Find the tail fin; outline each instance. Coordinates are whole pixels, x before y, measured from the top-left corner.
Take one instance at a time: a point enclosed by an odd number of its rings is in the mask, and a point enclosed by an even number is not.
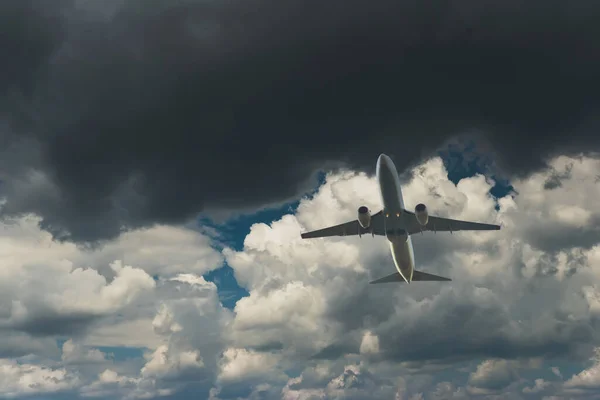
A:
[[[427,273],[415,270],[414,269],[413,274],[412,281],[451,281],[451,279]],[[405,282],[404,278],[397,271],[395,273],[379,279],[370,282],[370,284],[389,283],[393,282],[397,282],[401,283]]]

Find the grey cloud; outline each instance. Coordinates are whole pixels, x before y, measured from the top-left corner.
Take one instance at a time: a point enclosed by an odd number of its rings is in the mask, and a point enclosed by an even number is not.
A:
[[[542,253],[532,266],[535,270],[534,274],[536,278],[551,277],[556,276],[560,273],[561,263],[559,259],[559,253],[560,249],[555,250],[550,249],[548,253]],[[582,248],[572,248],[561,251],[565,258],[564,275],[569,278],[578,272],[582,272],[589,268],[589,262]],[[539,280],[533,280],[526,283],[530,289],[540,286],[545,287],[546,291],[550,286],[555,290],[560,291],[560,287],[556,287],[556,281],[550,282]],[[513,268],[513,274],[520,279],[526,279],[527,268],[522,261],[516,261]],[[491,287],[492,284],[491,280],[495,277],[491,277],[487,279],[488,287]]]
[[[6,216],[35,211],[44,218],[42,226],[61,239],[88,242],[111,238],[128,229],[160,222],[181,222],[203,210],[247,210],[291,199],[308,188],[317,168],[345,165],[372,171],[375,156],[385,150],[393,155],[402,171],[458,134],[469,133],[491,152],[503,172],[522,174],[541,167],[549,154],[597,150],[599,136],[591,134],[598,125],[597,72],[600,61],[595,50],[600,7],[592,2],[533,1],[471,2],[457,4],[384,1],[365,9],[361,1],[310,2],[261,0],[247,2],[157,1],[51,2],[9,0],[1,3],[2,27],[8,27],[0,42],[5,61],[0,72],[0,111],[3,143],[22,148],[21,141],[35,141],[32,151],[2,162]],[[26,196],[10,181],[25,175],[33,167],[43,170],[53,191],[33,185]]]
[[[563,172],[554,171],[546,180],[544,184],[544,189],[550,190],[555,189],[562,186],[562,181],[571,178],[571,171],[573,167],[573,163],[568,164]]]
[[[335,343],[327,346],[314,355],[312,358],[317,360],[322,359],[329,360],[333,360],[337,359],[341,357],[345,354],[358,353],[360,342],[356,341],[354,337],[350,336],[343,336]]]
[[[103,392],[105,397],[149,397],[156,396],[162,391],[168,393],[168,398],[183,399],[194,397],[208,398],[209,389],[215,385],[219,370],[218,361],[225,347],[224,331],[231,317],[230,312],[219,305],[216,287],[199,279],[192,284],[181,281],[158,280],[155,298],[129,305],[122,312],[124,319],[135,317],[140,314],[140,310],[158,312],[154,321],[148,323],[154,325],[155,330],[162,332],[166,340],[163,344],[167,347],[153,348],[154,353],[148,354],[135,371],[119,371],[127,385],[122,382],[118,385],[97,381],[83,388],[82,393]],[[177,329],[165,329],[165,325],[172,325],[177,324]],[[115,370],[124,363],[119,362],[110,367]],[[193,363],[188,352],[194,352],[195,359]],[[156,299],[164,308],[157,308]]]
[[[224,388],[221,389],[218,395],[218,399],[226,399],[247,398],[251,394],[252,390],[248,385],[242,384],[231,384],[233,385],[228,385]]]
[[[444,400],[448,399],[465,400],[469,398],[464,388],[459,387],[457,388],[453,383],[449,382],[439,382],[430,394],[430,398],[433,400]]]
[[[18,95],[25,96],[31,96],[36,89],[40,75],[48,67],[48,63],[54,52],[59,48],[66,37],[61,12],[74,2],[67,0],[60,0],[48,3],[32,0],[8,0],[2,3],[2,11],[0,15],[0,23],[3,27],[3,34],[0,40],[0,47],[4,53],[3,62],[0,68],[0,102],[2,109],[0,115],[15,110],[19,99]],[[12,123],[20,120],[17,118],[11,118]]]
[[[260,352],[269,352],[283,350],[284,348],[284,344],[280,342],[275,341],[264,344],[260,345],[261,346],[252,347],[252,349],[257,351]]]
[[[424,309],[417,309],[398,315],[375,330],[379,334],[381,351],[389,358],[399,360],[419,360],[470,357],[483,357],[514,358],[542,356],[551,357],[558,357],[576,353],[583,348],[589,349],[590,344],[598,340],[594,326],[586,321],[577,322],[569,321],[568,316],[557,313],[543,314],[523,324],[515,323],[508,308],[497,298],[482,298],[471,293],[463,291],[461,296],[453,289],[446,289]],[[427,318],[419,317],[413,313],[427,312]],[[407,342],[413,343],[410,347],[400,345]]]
[[[58,348],[55,340],[50,338],[36,338],[23,333],[11,332],[2,332],[2,339],[0,342],[0,358],[16,358],[32,354],[42,357],[56,357],[60,355],[60,349]]]
[[[490,360],[480,366],[476,372],[472,373],[469,382],[470,386],[482,389],[493,390],[497,391],[502,389],[509,385],[518,379],[519,375],[516,366],[510,362],[503,360]]]
[[[353,290],[335,290],[336,296],[330,298],[327,304],[328,313],[328,317],[342,322],[347,329],[352,330],[363,327],[366,324],[370,325],[380,323],[388,319],[390,314],[394,312],[394,304],[391,302],[386,302],[385,297],[389,298],[390,293],[384,290],[378,291],[372,290],[373,286],[368,284],[369,278],[363,274],[356,274],[353,280],[356,282]],[[358,282],[364,282],[362,285]],[[346,282],[350,282],[349,278]]]
[[[590,260],[598,255],[590,248],[599,240],[581,235],[559,241],[561,234],[579,231],[590,233],[596,209],[585,202],[597,189],[589,184],[594,178],[596,163],[587,159],[572,166],[571,178],[556,190],[543,192],[542,186],[549,173],[540,174],[514,184],[521,194],[502,199],[500,210],[495,211],[494,202],[482,194],[489,188],[483,179],[468,179],[455,188],[449,185],[439,163],[429,161],[427,171],[406,186],[407,198],[431,203],[431,209],[444,209],[454,218],[499,220],[507,224],[503,230],[488,236],[463,232],[453,235],[427,233],[415,237],[415,249],[418,268],[454,278],[454,282],[371,286],[368,279],[388,275],[393,265],[386,248],[371,239],[334,238],[311,242],[293,240],[297,226],[287,221],[274,222],[270,230],[256,229],[248,237],[243,251],[247,256],[227,259],[251,292],[276,291],[277,287],[265,288],[261,283],[272,275],[278,277],[281,290],[287,282],[300,281],[307,286],[319,288],[323,296],[319,301],[324,308],[315,315],[321,325],[332,327],[325,333],[310,331],[320,344],[306,361],[305,354],[295,354],[297,341],[284,340],[291,335],[283,325],[304,326],[305,322],[292,315],[286,317],[279,334],[245,331],[244,338],[253,335],[263,344],[275,336],[285,344],[282,354],[300,364],[346,362],[353,356],[370,365],[399,365],[411,374],[434,374],[436,382],[459,374],[456,367],[466,360],[505,359],[510,363],[532,358],[553,364],[559,361],[585,359],[599,342],[597,311],[597,277]],[[536,398],[534,394],[520,392],[533,384],[511,370],[499,375],[470,381],[470,393],[455,388],[437,398],[473,398],[510,391],[506,398]],[[314,199],[303,202],[297,213],[298,222],[311,221],[338,211],[340,200],[355,195],[356,184],[345,187],[333,178],[325,185],[336,185],[336,191],[327,186]],[[365,332],[377,337],[378,351],[358,355]],[[290,390],[325,388],[325,378],[321,374],[313,385],[305,381],[291,385]],[[357,250],[356,263],[341,269],[338,260],[352,247]],[[555,209],[568,211],[551,221],[541,222],[538,214],[550,213]],[[280,305],[282,296],[263,299],[263,308],[256,301],[254,310],[267,310],[275,299]],[[538,243],[543,244],[553,238],[556,245],[538,252]],[[432,183],[437,184],[441,199],[429,192]],[[307,303],[298,300],[298,309],[313,310]],[[556,169],[571,161],[562,159],[552,163]],[[248,317],[252,314],[240,307],[236,315]],[[292,296],[286,296],[285,304],[293,304]],[[419,389],[428,399],[436,396]],[[311,269],[318,258],[320,267]]]
[[[514,312],[507,305],[502,303],[501,297],[476,295],[476,289],[437,286],[432,289],[441,292],[431,301],[413,308],[408,306],[388,315],[388,319],[380,321],[365,319],[371,309],[376,310],[378,306],[396,301],[390,301],[390,293],[383,292],[383,296],[387,296],[387,301],[370,299],[364,305],[365,310],[353,312],[342,309],[332,309],[331,313],[343,326],[342,331],[357,329],[356,322],[349,324],[345,321],[359,320],[362,327],[371,329],[379,338],[380,354],[367,357],[373,360],[414,361],[444,360],[449,362],[480,357],[517,358],[542,356],[552,358],[585,354],[598,339],[596,322],[588,320],[572,321],[567,313],[559,311],[544,313],[521,323],[516,323]],[[356,330],[342,335],[339,339],[316,354],[315,359],[337,359],[345,354],[358,353],[361,337]],[[535,299],[543,295],[538,288]],[[425,298],[432,293],[422,293]],[[523,302],[529,301],[529,297],[524,297]]]
[[[575,226],[562,224],[552,221],[546,221],[537,219],[529,221],[529,223],[521,228],[532,246],[543,251],[555,252],[571,248],[576,246],[581,248],[588,249],[600,242],[600,215],[594,215],[590,218],[590,222],[584,226]]]
[[[327,398],[356,399],[368,398],[379,399],[392,398],[397,390],[396,385],[387,377],[381,377],[372,371],[366,365],[356,366],[350,367],[344,367],[340,373],[334,374],[330,370],[328,376],[315,376],[313,371],[309,369],[305,370],[302,374],[302,381],[289,385],[291,390],[322,389],[326,388]]]
[[[81,335],[91,328],[92,324],[101,318],[101,316],[93,313],[77,313],[61,315],[54,310],[49,310],[41,308],[33,315],[29,316],[26,320],[10,325],[10,329],[14,329],[25,332],[34,336],[69,335]]]

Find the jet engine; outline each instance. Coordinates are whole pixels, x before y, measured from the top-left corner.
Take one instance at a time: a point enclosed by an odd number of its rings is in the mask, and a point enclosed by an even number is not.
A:
[[[428,221],[428,212],[426,207],[424,204],[420,203],[415,208],[415,215],[418,222],[421,226],[423,226],[427,225]]]
[[[358,221],[361,226],[361,227],[365,229],[369,227],[371,222],[371,216],[369,211],[367,207],[366,206],[362,206],[358,208]]]

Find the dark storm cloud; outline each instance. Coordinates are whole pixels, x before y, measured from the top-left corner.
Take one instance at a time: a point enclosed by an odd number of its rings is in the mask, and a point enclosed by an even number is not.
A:
[[[35,140],[32,153],[3,158],[1,171],[8,202],[2,212],[8,216],[32,211],[44,217],[43,226],[58,237],[84,242],[116,236],[121,230],[157,222],[179,222],[204,209],[248,209],[289,199],[306,188],[316,167],[341,164],[372,170],[377,153],[389,152],[402,170],[460,133],[476,133],[507,173],[525,173],[542,166],[548,154],[597,150],[600,136],[596,136],[600,57],[597,47],[599,7],[596,2],[522,1],[444,2],[382,1],[371,4],[355,1],[135,1],[52,2],[9,0],[0,4],[2,60],[0,79],[3,147],[22,149],[19,140]],[[50,181],[41,184],[26,173],[31,166],[42,167]]]

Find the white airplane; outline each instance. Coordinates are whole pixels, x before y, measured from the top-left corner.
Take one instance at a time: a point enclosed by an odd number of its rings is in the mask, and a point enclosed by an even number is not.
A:
[[[371,215],[367,207],[363,206],[358,208],[358,219],[338,225],[301,234],[303,239],[337,236],[360,235],[369,233],[373,235],[386,236],[389,242],[392,256],[397,272],[388,276],[370,282],[371,284],[395,282],[428,281],[450,281],[450,279],[419,271],[414,269],[414,251],[410,235],[427,231],[442,231],[447,232],[473,230],[478,231],[499,230],[500,226],[496,225],[462,221],[439,217],[429,216],[426,206],[422,204],[416,205],[414,213],[405,209],[399,178],[395,165],[387,155],[381,154],[377,161],[376,172],[383,204],[383,210]]]

